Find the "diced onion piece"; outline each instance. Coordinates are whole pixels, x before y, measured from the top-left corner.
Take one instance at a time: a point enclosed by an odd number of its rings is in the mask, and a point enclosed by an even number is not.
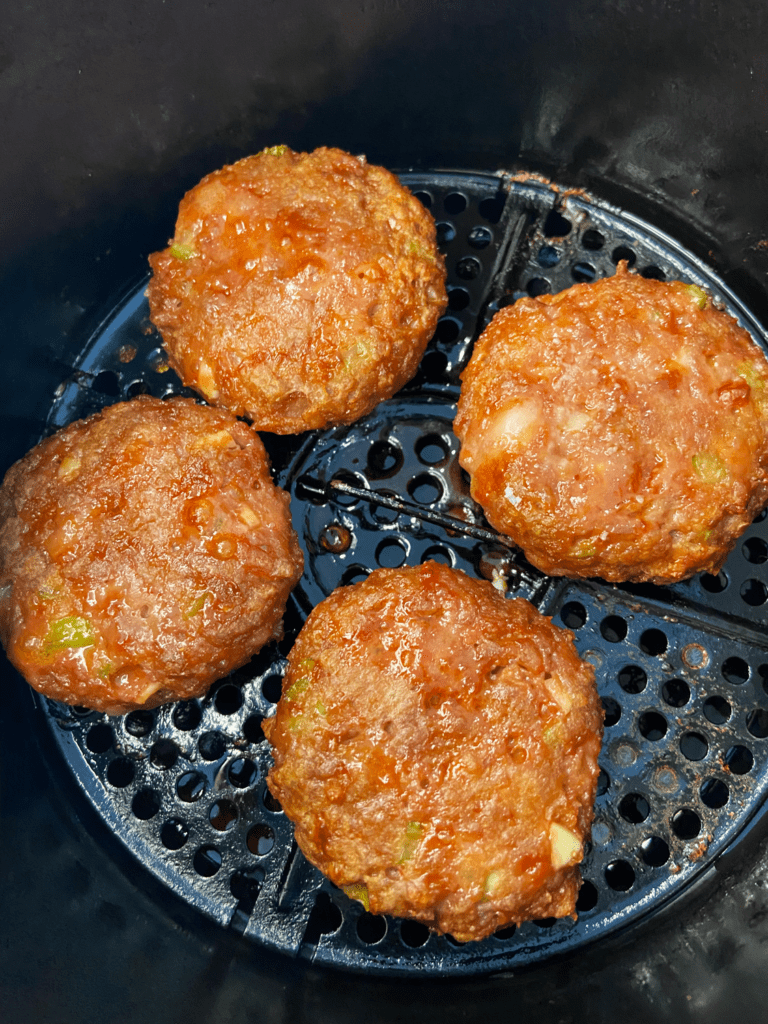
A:
[[[553,821],[549,829],[551,849],[550,857],[552,865],[555,870],[578,863],[581,859],[582,847],[580,838],[570,830]]]
[[[284,154],[288,148],[287,145],[277,145],[270,147],[266,147],[262,152],[266,155],[276,156],[280,156]]]
[[[198,373],[197,384],[204,397],[210,400],[216,399],[219,394],[212,368],[205,360],[201,360]]]
[[[171,255],[180,260],[185,261],[198,255],[190,245],[182,243],[175,243],[169,247]]]
[[[701,288],[693,283],[686,286],[686,290],[691,296],[699,309],[705,309],[708,303],[708,297],[706,292]]]
[[[415,821],[411,821],[407,823],[402,852],[400,857],[398,863],[406,862],[412,858],[423,836],[424,826],[421,822]]]
[[[58,471],[58,476],[67,483],[74,479],[79,475],[81,464],[80,457],[71,455],[65,457],[60,464]]]
[[[370,912],[370,903],[367,885],[363,882],[356,882],[341,887],[342,891],[351,899],[355,899],[362,903],[366,911]]]
[[[136,703],[143,704],[155,693],[161,688],[162,682],[158,681],[150,684],[138,695]]]
[[[719,457],[709,452],[702,452],[692,457],[692,463],[694,470],[701,480],[707,483],[718,483],[727,479],[728,473],[726,466]]]

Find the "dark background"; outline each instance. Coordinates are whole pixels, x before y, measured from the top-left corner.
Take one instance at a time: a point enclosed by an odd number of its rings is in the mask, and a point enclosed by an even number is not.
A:
[[[145,269],[146,254],[166,244],[182,192],[215,167],[278,142],[300,149],[334,144],[396,169],[419,167],[533,170],[597,194],[668,231],[718,272],[763,321],[768,324],[768,11],[764,2],[703,3],[581,0],[571,2],[246,0],[31,0],[5,7],[0,39],[0,358],[2,471],[37,440],[56,388],[111,299]],[[0,1021],[6,1024],[287,1022],[527,1020],[568,1024],[585,1019],[763,1024],[768,1020],[768,854],[758,830],[686,903],[638,931],[572,959],[508,977],[439,983],[390,982],[308,969],[235,940],[176,904],[121,853],[47,751],[27,689],[5,664],[0,681],[0,815]]]

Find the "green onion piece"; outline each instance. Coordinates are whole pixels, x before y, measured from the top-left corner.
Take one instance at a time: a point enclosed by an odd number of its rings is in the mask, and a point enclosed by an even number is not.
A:
[[[175,243],[170,248],[171,255],[180,260],[184,261],[197,256],[198,254],[189,245],[182,243]]]
[[[276,156],[280,156],[284,154],[288,149],[287,145],[276,145],[271,147],[266,147],[262,152],[267,155]]]
[[[44,640],[44,655],[49,656],[67,648],[81,648],[95,645],[95,634],[91,623],[83,617],[73,615],[61,619],[49,624],[48,632]]]
[[[210,592],[206,591],[195,599],[190,606],[187,612],[184,613],[184,618],[188,619],[198,614],[203,609],[208,598],[213,596]]]
[[[703,482],[712,484],[721,482],[727,479],[728,475],[727,468],[720,458],[709,452],[702,452],[692,457],[692,463],[694,470]]]
[[[573,547],[571,552],[574,557],[579,558],[588,558],[596,556],[596,547],[593,541],[586,538],[581,540]]]
[[[310,671],[315,665],[315,659],[308,657],[301,660],[299,664],[299,668],[305,671]]]
[[[754,364],[747,360],[743,360],[737,368],[738,375],[742,377],[753,390],[761,390],[765,388],[765,379],[758,373]]]
[[[315,710],[323,717],[327,716],[327,708],[325,704],[321,701],[317,701],[315,705]]]
[[[341,886],[342,890],[348,898],[357,900],[362,903],[366,911],[370,912],[370,903],[367,885],[363,882],[356,882],[348,885]]]
[[[309,685],[310,681],[309,677],[303,676],[297,679],[290,687],[283,696],[288,699],[295,700],[300,694],[306,690]]]
[[[402,863],[410,860],[413,856],[419,843],[423,837],[424,825],[417,821],[411,821],[407,823],[402,853],[397,863]]]
[[[111,662],[106,662],[98,671],[98,676],[103,679],[108,678],[114,668]]]
[[[708,297],[705,291],[697,285],[690,284],[685,286],[685,290],[691,295],[699,309],[705,309],[708,303]]]

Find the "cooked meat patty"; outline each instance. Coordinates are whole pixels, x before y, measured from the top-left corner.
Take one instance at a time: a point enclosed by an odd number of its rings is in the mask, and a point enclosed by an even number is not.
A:
[[[446,302],[444,261],[436,249],[434,219],[389,171],[336,149],[324,148],[300,154],[278,145],[206,176],[181,202],[174,237],[167,249],[149,257],[154,274],[148,289],[151,316],[162,335],[171,363],[186,384],[199,390],[207,400],[251,419],[256,428],[285,434],[354,421],[393,394],[413,376]]]
[[[377,569],[362,583],[337,589],[311,613],[292,650],[276,716],[263,724],[275,754],[267,785],[294,824],[298,846],[331,880],[374,912],[414,918],[460,940],[480,939],[511,923],[541,917],[574,915],[583,845],[593,816],[602,717],[591,666],[579,660],[570,633],[556,627],[525,600],[507,600],[491,584],[430,561],[416,568]]]
[[[460,461],[471,477],[471,490],[493,526],[517,543],[533,565],[552,575],[598,576],[611,581],[673,582],[703,571],[717,574],[734,542],[768,500],[768,361],[747,333],[696,285],[645,279],[629,273],[623,263],[615,276],[589,284],[578,284],[556,295],[521,299],[498,313],[478,341],[464,374],[455,430],[462,443]]]
[[[289,517],[287,495],[272,484],[265,450],[256,432],[226,411],[212,409],[188,399],[161,400],[145,397],[112,406],[45,439],[9,470],[0,489],[0,635],[10,661],[45,696],[115,714],[199,695],[216,679],[244,663],[278,633],[287,596],[301,574],[303,560]]]

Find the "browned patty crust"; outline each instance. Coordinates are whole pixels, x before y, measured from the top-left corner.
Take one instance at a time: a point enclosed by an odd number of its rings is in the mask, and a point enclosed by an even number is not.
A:
[[[578,284],[558,294],[523,299],[500,311],[480,338],[463,376],[455,430],[462,443],[460,461],[471,476],[471,490],[492,525],[517,543],[535,566],[553,575],[598,576],[611,581],[673,582],[703,571],[717,574],[734,542],[768,500],[768,361],[749,335],[697,286],[645,279],[620,267],[615,276],[590,284]]]
[[[602,719],[592,667],[578,658],[571,636],[522,599],[507,600],[489,584],[432,561],[415,568],[377,569],[363,582],[336,590],[311,613],[292,650],[276,716],[263,724],[275,757],[267,785],[295,824],[298,846],[331,880],[374,912],[410,917],[463,941],[482,938],[514,921],[573,914],[580,881],[578,864],[593,815]]]
[[[434,220],[414,196],[388,171],[337,149],[324,148],[301,154],[279,145],[208,175],[181,200],[174,238],[167,249],[149,257],[154,274],[148,289],[151,317],[161,333],[172,365],[186,384],[199,390],[207,400],[251,419],[258,430],[291,433],[357,420],[412,378],[446,303],[444,260],[436,249]]]
[[[289,519],[288,496],[272,483],[264,446],[255,431],[226,411],[212,409],[188,399],[161,400],[144,397],[112,406],[47,438],[9,470],[0,489],[0,637],[11,661],[35,689],[52,698],[115,714],[202,694],[214,680],[244,663],[278,632],[287,596],[301,574],[303,558]]]

